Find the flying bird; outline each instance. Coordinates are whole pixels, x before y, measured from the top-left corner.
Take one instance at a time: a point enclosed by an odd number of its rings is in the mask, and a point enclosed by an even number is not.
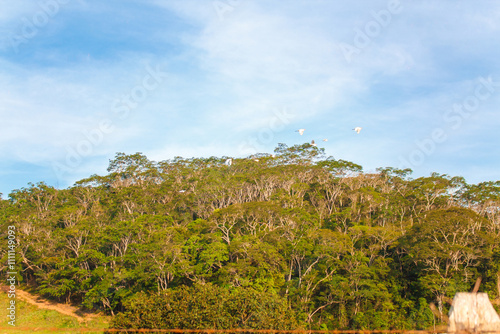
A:
[[[232,162],[232,159],[227,159],[225,162],[225,163],[227,166],[231,166]]]
[[[299,132],[300,135],[304,135],[303,134],[305,130],[306,129],[298,129],[300,130],[296,130],[295,132]]]
[[[327,142],[329,140],[327,139],[323,139],[324,142]]]
[[[362,127],[355,127],[353,130],[357,132],[359,134],[362,129]]]

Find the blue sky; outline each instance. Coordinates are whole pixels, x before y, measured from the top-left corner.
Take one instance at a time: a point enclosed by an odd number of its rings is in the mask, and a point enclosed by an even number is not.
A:
[[[12,191],[42,181],[58,188],[65,188],[92,174],[105,174],[109,161],[118,151],[130,154],[142,152],[152,160],[159,161],[175,157],[246,156],[258,152],[271,153],[280,141],[292,145],[317,140],[330,156],[360,163],[368,173],[387,166],[414,169],[413,177],[426,176],[433,172],[464,177],[470,183],[500,179],[499,125],[500,121],[500,1],[431,1],[387,0],[345,1],[311,0],[266,1],[262,0],[108,0],[54,0],[14,1],[0,0],[0,191],[5,197]],[[357,126],[364,128],[358,135],[352,129]],[[302,137],[295,130],[300,128],[306,129]]]

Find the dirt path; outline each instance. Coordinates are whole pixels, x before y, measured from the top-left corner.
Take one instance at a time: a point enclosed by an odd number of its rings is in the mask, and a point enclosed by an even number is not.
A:
[[[50,301],[46,300],[39,296],[33,295],[28,292],[16,288],[16,298],[20,298],[19,299],[43,309],[53,310],[66,315],[76,318],[80,323],[89,319],[93,316],[91,315],[86,315],[83,317],[77,314],[79,308],[66,304],[57,303]],[[8,291],[8,287],[4,285],[0,285],[0,290],[5,293]]]

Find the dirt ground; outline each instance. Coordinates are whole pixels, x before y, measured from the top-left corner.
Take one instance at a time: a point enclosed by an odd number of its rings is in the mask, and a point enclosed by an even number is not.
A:
[[[50,301],[38,296],[32,295],[31,293],[22,290],[16,287],[16,297],[30,304],[37,306],[38,308],[52,310],[56,311],[62,314],[70,316],[76,318],[79,322],[83,322],[93,317],[93,314],[82,314],[78,309],[78,308],[67,304],[63,304]],[[9,290],[8,286],[0,285],[0,290],[5,293]]]

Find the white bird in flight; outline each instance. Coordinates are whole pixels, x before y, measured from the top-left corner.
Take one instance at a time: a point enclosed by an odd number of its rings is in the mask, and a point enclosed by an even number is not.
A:
[[[304,135],[303,134],[305,130],[306,129],[298,129],[300,130],[296,130],[295,132],[299,132],[300,135]]]
[[[327,142],[329,140],[327,139],[323,139],[324,142]]]
[[[227,159],[225,162],[225,163],[227,166],[231,166],[232,162],[232,159]]]
[[[357,132],[359,134],[362,129],[362,127],[355,127],[353,130]]]

